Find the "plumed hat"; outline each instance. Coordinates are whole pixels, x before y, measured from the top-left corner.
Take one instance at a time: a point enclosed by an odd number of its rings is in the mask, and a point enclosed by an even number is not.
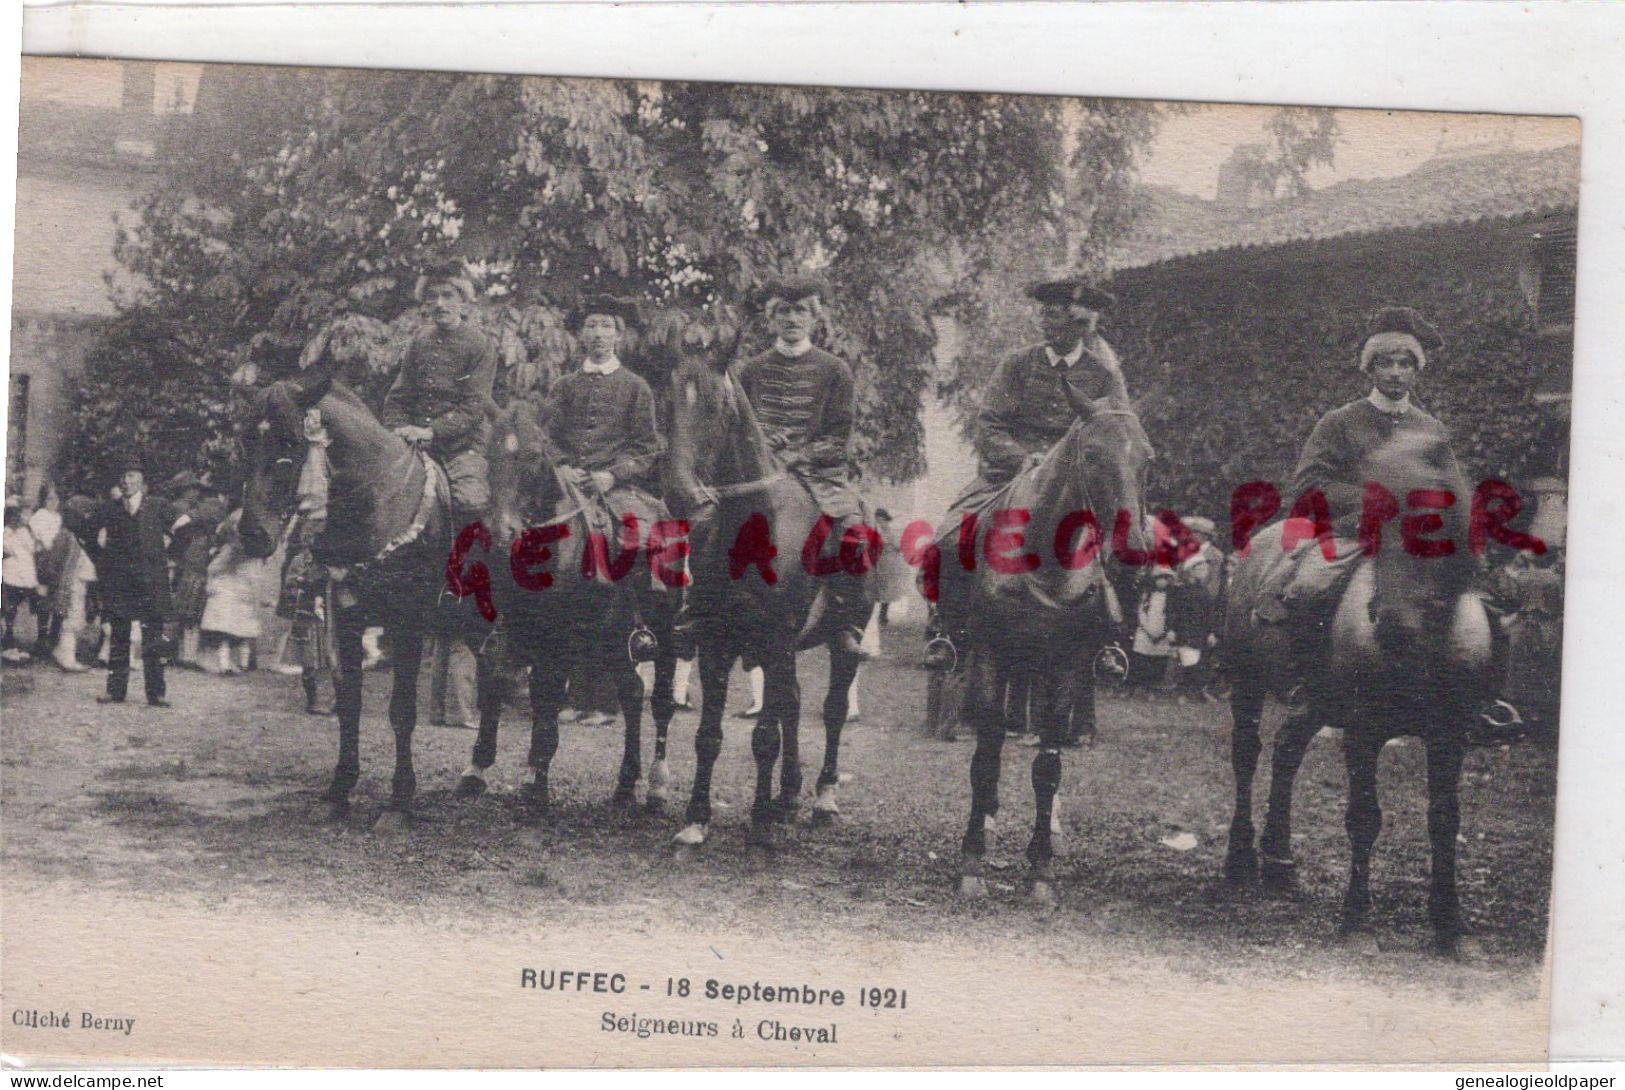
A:
[[[1082,306],[1095,311],[1102,311],[1111,307],[1116,301],[1112,294],[1092,284],[1084,278],[1067,278],[1036,283],[1027,288],[1028,296],[1041,303],[1047,303]]]
[[[413,296],[416,301],[422,302],[429,287],[437,283],[447,283],[457,289],[466,302],[473,302],[476,293],[473,279],[465,265],[459,261],[447,261],[426,268],[419,275],[414,286]]]
[[[572,311],[569,320],[570,327],[578,331],[590,315],[607,315],[620,318],[628,328],[638,328],[641,323],[640,308],[635,300],[619,297],[604,292],[583,297]]]
[[[1410,307],[1387,306],[1375,313],[1368,321],[1360,358],[1361,371],[1368,370],[1376,355],[1397,350],[1410,352],[1416,359],[1419,367],[1425,366],[1428,354],[1436,352],[1444,346],[1444,339],[1435,328]]]

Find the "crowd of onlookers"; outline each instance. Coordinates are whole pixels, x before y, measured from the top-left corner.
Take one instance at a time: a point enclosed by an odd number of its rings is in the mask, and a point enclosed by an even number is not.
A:
[[[45,483],[30,503],[23,497],[8,497],[5,508],[4,565],[4,645],[0,658],[10,665],[47,661],[74,673],[106,663],[110,644],[105,605],[106,588],[101,587],[95,560],[106,531],[96,526],[97,500],[79,493],[63,501],[55,487]],[[281,574],[275,562],[247,557],[236,532],[237,518],[223,495],[189,472],[174,477],[162,491],[167,505],[163,547],[172,605],[164,627],[165,657],[174,665],[229,675],[257,667],[257,646],[277,599]]]

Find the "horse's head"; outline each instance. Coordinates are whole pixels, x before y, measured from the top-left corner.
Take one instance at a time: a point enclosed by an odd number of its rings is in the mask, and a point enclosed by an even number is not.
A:
[[[558,507],[563,497],[545,435],[540,425],[535,407],[529,401],[517,400],[508,407],[491,411],[487,445],[491,497],[489,515],[493,534],[501,541],[512,542],[526,526],[544,524]]]
[[[283,522],[293,512],[297,502],[298,483],[307,451],[303,430],[304,415],[325,393],[326,385],[317,388],[298,379],[286,379],[254,392],[248,397],[243,418],[243,431],[247,468],[241,501],[239,532],[246,554],[261,559],[274,553]]]
[[[1154,451],[1137,415],[1126,401],[1111,398],[1107,405],[1094,407],[1091,415],[1076,432],[1086,500],[1109,534],[1120,510],[1129,512],[1127,546],[1132,549],[1145,549],[1151,547],[1144,514],[1144,497],[1146,470]]]
[[[666,495],[676,511],[687,514],[709,502],[711,486],[736,483],[762,476],[771,460],[744,392],[728,371],[726,355],[720,351],[684,353],[672,369],[672,425],[666,467]]]
[[[1371,613],[1377,642],[1389,656],[1412,656],[1426,647],[1429,636],[1441,641],[1447,634],[1453,609],[1463,587],[1465,489],[1443,435],[1407,431],[1397,433],[1367,457],[1362,480],[1381,484],[1393,497],[1398,509],[1395,520],[1387,524],[1373,562],[1375,589]],[[1421,500],[1418,508],[1439,507],[1433,527],[1422,526],[1422,537],[1441,543],[1450,538],[1455,548],[1449,555],[1427,555],[1437,549],[1405,547],[1398,518],[1406,517],[1410,498]],[[1446,492],[1455,499],[1449,508],[1428,500],[1441,500]]]

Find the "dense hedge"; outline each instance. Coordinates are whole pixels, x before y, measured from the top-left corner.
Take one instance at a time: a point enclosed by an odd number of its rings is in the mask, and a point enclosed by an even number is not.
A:
[[[1118,349],[1158,455],[1151,468],[1150,500],[1185,511],[1227,518],[1229,494],[1238,482],[1266,478],[1286,490],[1299,450],[1319,415],[1369,390],[1356,365],[1366,317],[1385,303],[1413,305],[1440,329],[1448,344],[1432,358],[1417,388],[1420,402],[1451,429],[1463,466],[1473,479],[1489,476],[1517,481],[1539,473],[1561,472],[1567,448],[1566,423],[1531,400],[1535,390],[1569,390],[1571,359],[1535,332],[1534,316],[1519,286],[1518,268],[1527,251],[1529,223],[1498,221],[1204,255],[1119,274],[1114,283],[1120,299],[1106,332]]]

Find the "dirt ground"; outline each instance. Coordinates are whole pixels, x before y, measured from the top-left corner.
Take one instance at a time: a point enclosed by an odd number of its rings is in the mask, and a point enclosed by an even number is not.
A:
[[[467,804],[451,795],[473,743],[473,731],[421,725],[415,739],[422,810],[408,834],[383,836],[370,828],[388,789],[392,741],[384,717],[387,674],[368,674],[361,785],[349,820],[329,823],[316,803],[336,753],[335,720],[304,715],[297,679],[263,672],[231,679],[174,671],[171,710],[95,705],[101,674],[66,675],[48,667],[8,667],[4,673],[3,864],[7,885],[99,891],[189,906],[243,904],[291,923],[337,910],[386,922],[483,919],[607,930],[661,925],[774,937],[792,920],[798,940],[816,943],[822,933],[957,949],[987,948],[1070,964],[1158,964],[1197,984],[1357,979],[1378,989],[1426,989],[1444,999],[1530,1001],[1540,993],[1552,863],[1555,749],[1536,744],[1470,753],[1463,786],[1462,899],[1473,942],[1462,963],[1443,963],[1424,954],[1427,857],[1422,749],[1409,743],[1389,747],[1381,769],[1385,822],[1372,875],[1378,948],[1331,944],[1348,856],[1342,821],[1344,778],[1338,738],[1325,733],[1312,744],[1298,784],[1295,843],[1303,889],[1294,900],[1230,894],[1219,881],[1231,795],[1227,707],[1108,692],[1101,697],[1099,744],[1065,754],[1057,908],[1032,908],[1017,896],[1031,817],[1030,748],[1005,748],[1001,822],[990,846],[995,896],[975,904],[954,894],[958,842],[968,810],[969,739],[943,743],[921,733],[926,675],[916,666],[917,634],[894,630],[862,678],[862,718],[843,737],[842,819],[834,828],[797,827],[783,851],[766,863],[747,852],[743,837],[754,773],[745,721],[730,717],[716,780],[713,837],[698,859],[676,865],[667,847],[687,792],[696,715],[680,712],[672,727],[671,756],[680,800],[666,816],[620,815],[609,807],[621,730],[566,725],[553,779],[556,817],[540,830],[516,824],[510,805],[528,739],[528,716],[511,709],[489,795]],[[823,655],[803,656],[803,752],[809,793],[822,750]],[[729,704],[742,708],[747,689],[737,673]],[[1187,851],[1163,843],[1184,832],[1196,840]]]

